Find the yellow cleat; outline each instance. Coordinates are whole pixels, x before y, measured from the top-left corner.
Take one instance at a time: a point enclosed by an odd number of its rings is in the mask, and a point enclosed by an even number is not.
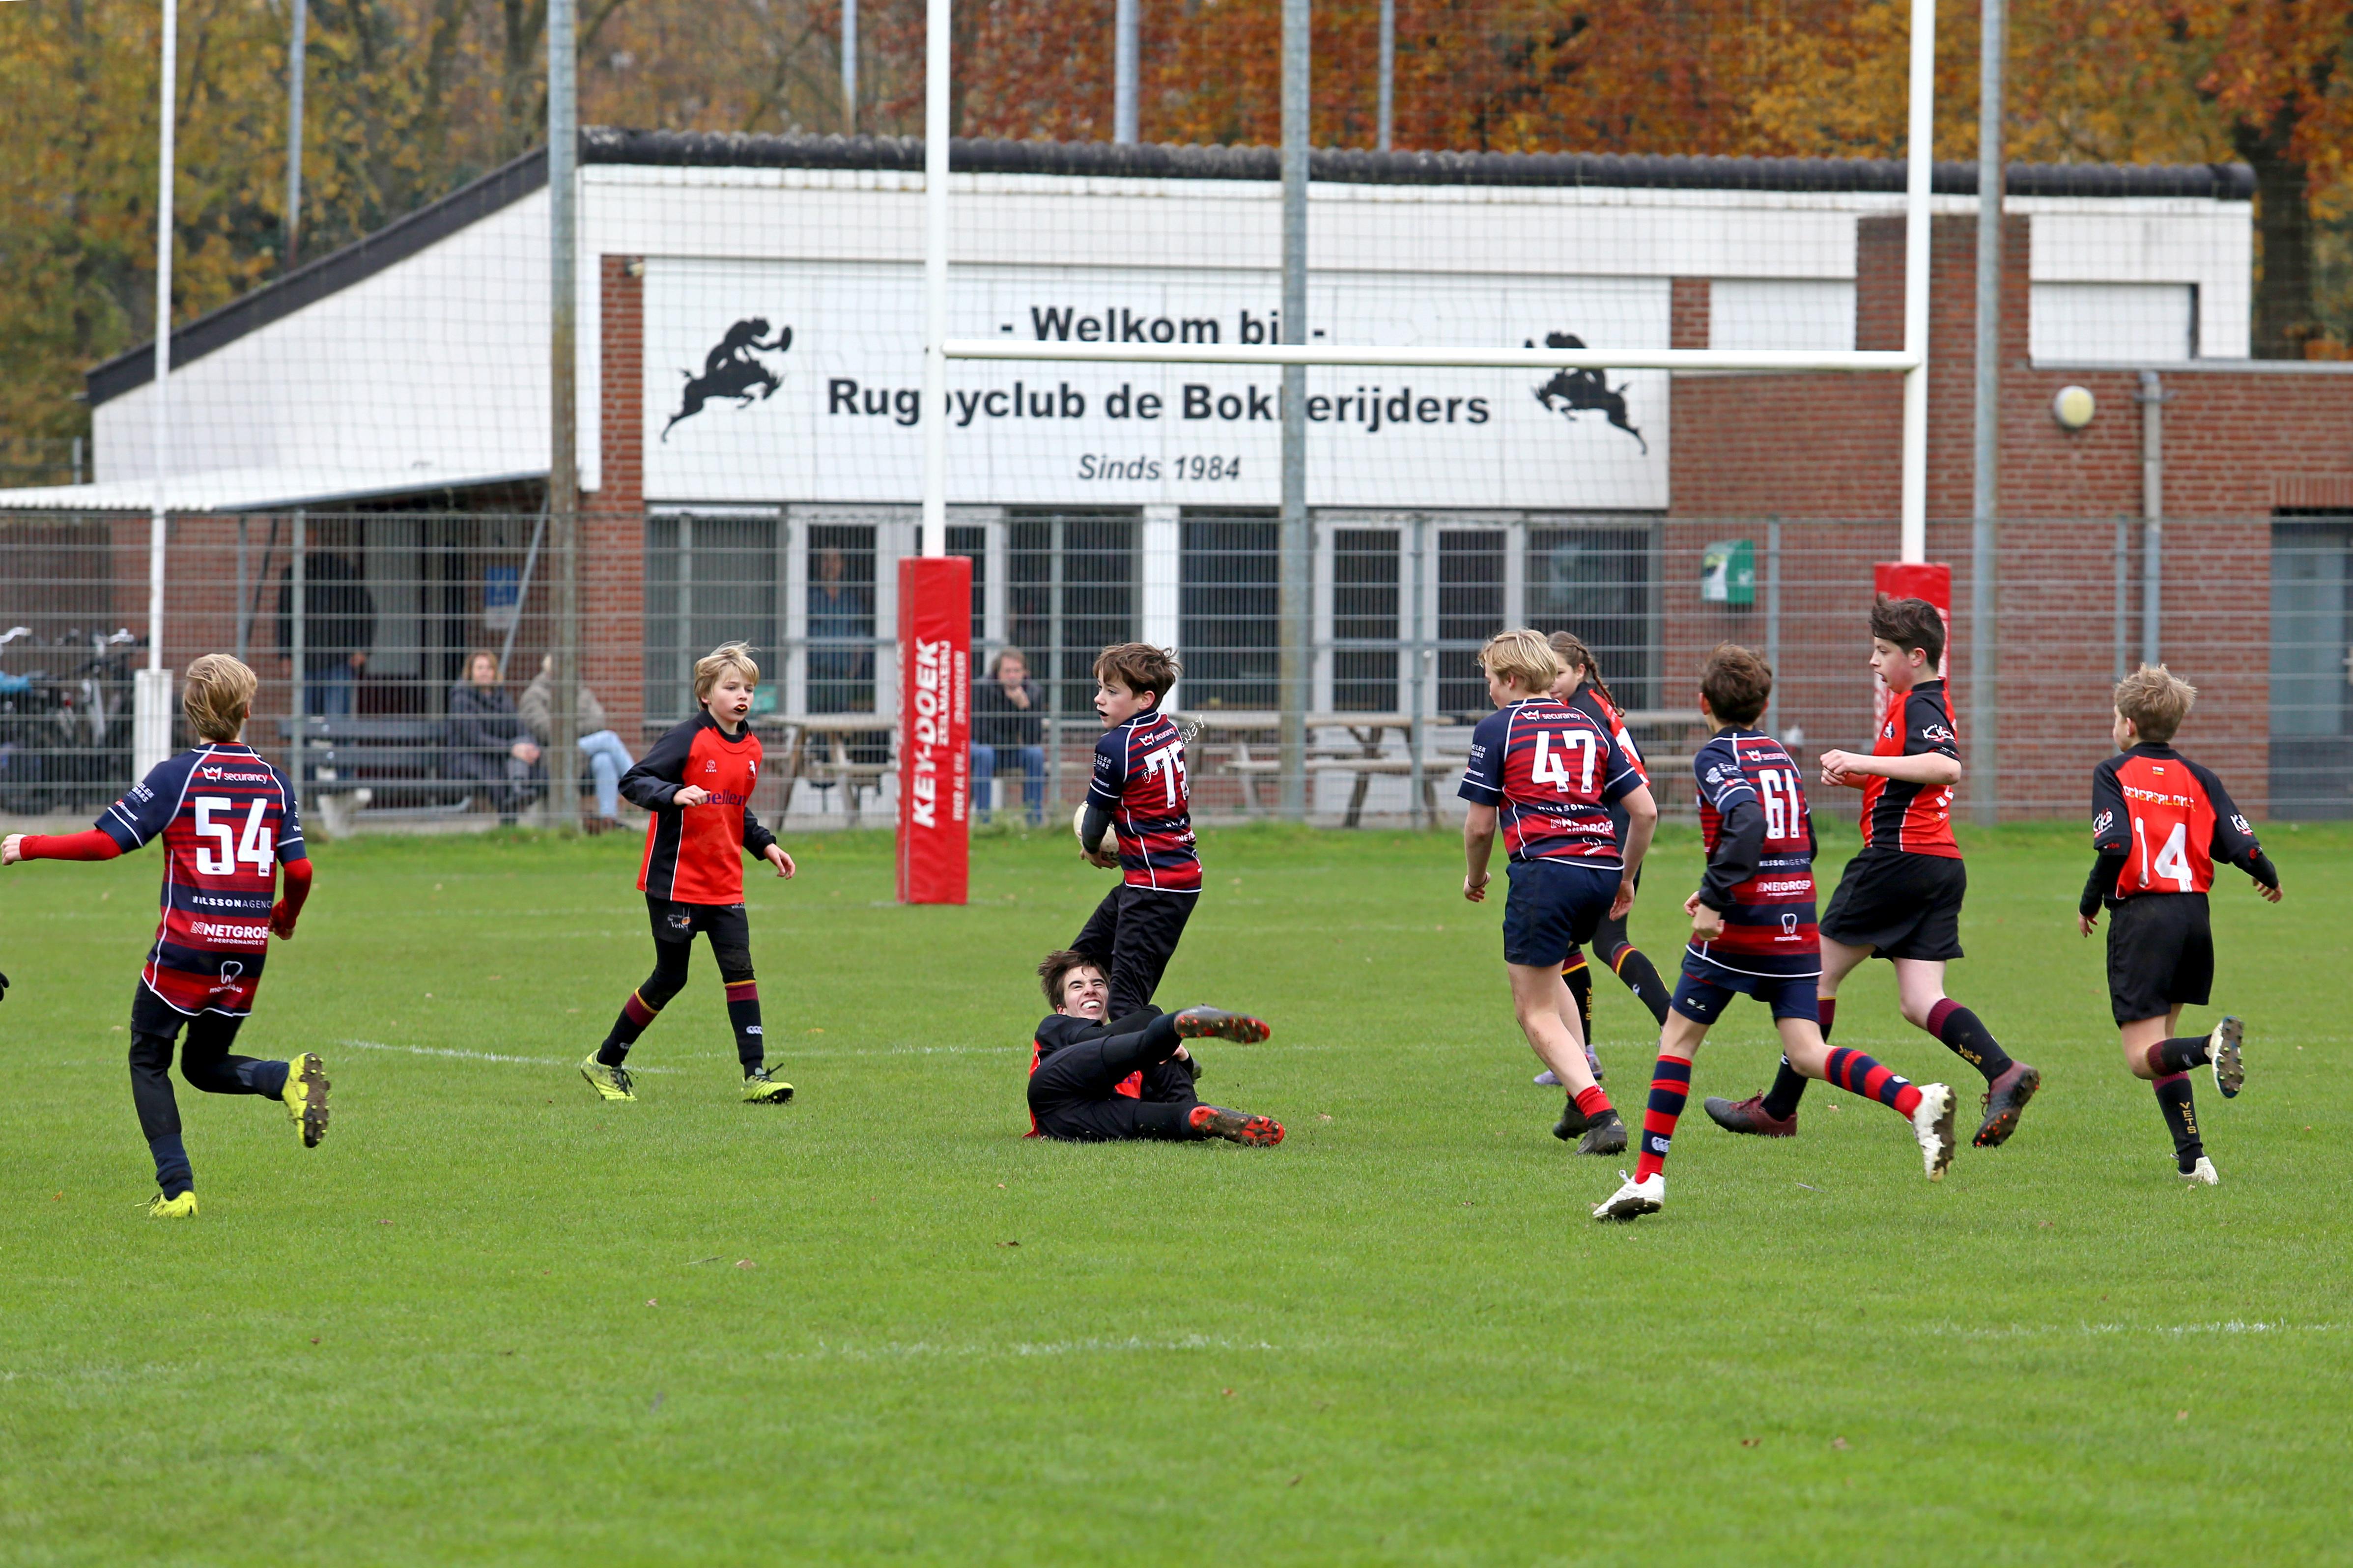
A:
[[[199,1212],[197,1199],[193,1190],[187,1190],[174,1197],[166,1198],[159,1193],[147,1205],[148,1216],[157,1218],[174,1218],[195,1217]]]
[[[780,1105],[787,1103],[793,1099],[793,1086],[780,1079],[773,1078],[765,1066],[747,1073],[744,1080],[741,1099],[750,1104]]]
[[[603,1100],[609,1101],[636,1101],[633,1081],[626,1067],[603,1064],[593,1051],[579,1064],[582,1076]]]
[[[329,1084],[321,1058],[314,1053],[300,1053],[288,1062],[289,1071],[281,1097],[304,1148],[314,1148],[323,1140],[329,1122]]]

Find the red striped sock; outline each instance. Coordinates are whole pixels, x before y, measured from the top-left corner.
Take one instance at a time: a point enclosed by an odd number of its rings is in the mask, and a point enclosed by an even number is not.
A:
[[[1862,1052],[1837,1047],[1829,1053],[1824,1078],[1834,1086],[1880,1100],[1908,1118],[1917,1107],[1922,1096],[1915,1086]]]
[[[1576,1092],[1574,1099],[1579,1110],[1589,1120],[1598,1119],[1600,1114],[1614,1110],[1606,1093],[1598,1084]]]
[[[1688,1059],[1662,1056],[1658,1058],[1644,1114],[1642,1131],[1635,1176],[1641,1182],[1662,1173],[1677,1121],[1688,1099],[1692,1065]]]

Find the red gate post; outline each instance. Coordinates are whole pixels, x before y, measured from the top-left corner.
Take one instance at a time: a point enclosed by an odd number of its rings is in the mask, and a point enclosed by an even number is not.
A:
[[[900,749],[896,897],[904,904],[965,904],[968,878],[970,668],[972,563],[965,556],[903,557],[899,563],[898,608]]]
[[[1937,678],[1946,677],[1951,644],[1951,568],[1947,563],[1877,563],[1874,567],[1874,586],[1876,594],[1895,597],[1918,597],[1936,607],[1947,631],[1947,652],[1940,658]],[[1878,721],[1884,722],[1890,704],[1890,692],[1874,675],[1874,711]]]

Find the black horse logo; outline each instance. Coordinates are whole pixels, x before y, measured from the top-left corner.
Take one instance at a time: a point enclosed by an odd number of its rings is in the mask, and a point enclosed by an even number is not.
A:
[[[741,407],[771,395],[781,385],[780,378],[754,355],[757,353],[781,353],[789,349],[793,334],[789,326],[777,330],[774,342],[762,341],[771,327],[765,318],[754,318],[735,322],[707,355],[702,374],[696,376],[688,372],[681,409],[666,423],[661,438],[666,442],[670,427],[700,412],[710,399],[733,398]]]
[[[1578,411],[1604,412],[1609,424],[1634,437],[1645,456],[1648,447],[1639,429],[1628,423],[1624,385],[1612,389],[1606,383],[1604,372],[1593,369],[1560,370],[1535,392],[1535,399],[1549,411],[1558,412],[1573,422]],[[1577,335],[1548,331],[1545,344],[1551,349],[1582,349],[1587,346]]]

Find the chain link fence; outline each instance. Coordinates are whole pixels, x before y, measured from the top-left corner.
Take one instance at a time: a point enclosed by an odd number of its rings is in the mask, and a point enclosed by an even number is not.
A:
[[[475,826],[541,816],[551,786],[575,786],[600,820],[613,773],[691,709],[691,659],[735,637],[758,648],[765,673],[754,714],[768,752],[756,809],[797,826],[888,825],[892,803],[895,560],[913,548],[913,509],[784,508],[583,519],[583,754],[566,768],[547,756],[548,584],[556,567],[538,513],[361,512],[183,516],[170,524],[164,662],[176,669],[200,651],[235,651],[262,677],[248,740],[296,775],[321,828]],[[1474,655],[1486,636],[1513,624],[1575,631],[1595,648],[1672,816],[1693,809],[1687,761],[1700,738],[1695,674],[1719,641],[1758,647],[1779,672],[1768,724],[1802,758],[1870,745],[1875,713],[1866,625],[1874,563],[1894,553],[1891,522],[1354,510],[1315,516],[1303,773],[1310,820],[1336,825],[1451,822],[1454,778],[1487,697]],[[2202,694],[2180,743],[2219,769],[2250,815],[2278,819],[2353,816],[2353,516],[2289,514],[2166,523],[2150,617],[2148,537],[2140,521],[2008,521],[2000,525],[1992,639],[1973,647],[1969,525],[1931,524],[1929,559],[1953,564],[1951,687],[1968,770],[1955,807],[1983,821],[2076,816],[2107,740],[2109,685],[2151,646]],[[1056,823],[1083,794],[1095,735],[1091,665],[1103,646],[1136,638],[1176,647],[1187,672],[1171,703],[1187,726],[1196,813],[1210,821],[1272,815],[1283,793],[1280,522],[1270,510],[970,509],[951,513],[950,549],[973,559],[976,731],[987,819]],[[131,670],[147,662],[144,518],[16,514],[0,521],[0,817],[89,817],[131,782]],[[1852,804],[1817,788],[1816,809],[1842,815]]]

